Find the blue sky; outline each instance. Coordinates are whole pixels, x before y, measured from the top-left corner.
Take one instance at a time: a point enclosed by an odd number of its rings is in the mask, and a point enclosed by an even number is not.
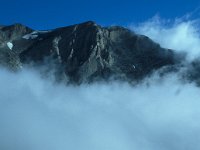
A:
[[[166,19],[172,19],[176,17],[180,17],[196,9],[200,6],[200,0],[173,0],[169,1],[161,0],[103,0],[99,1],[93,0],[49,0],[51,1],[43,0],[34,0],[30,1],[26,0],[9,0],[11,1],[1,0],[0,19],[0,24],[6,25],[16,23],[21,23],[31,27],[35,29],[48,29],[83,22],[88,20],[92,20],[102,25],[110,25],[114,24],[119,25],[126,25],[130,23],[137,23],[142,22],[152,17],[157,14]]]

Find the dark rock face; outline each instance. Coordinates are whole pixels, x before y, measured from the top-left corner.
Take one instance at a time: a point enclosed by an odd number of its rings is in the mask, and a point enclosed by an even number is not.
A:
[[[177,63],[177,55],[172,50],[161,48],[160,45],[154,42],[146,36],[138,35],[131,31],[125,28],[116,26],[112,27],[102,27],[92,22],[86,22],[84,23],[48,31],[35,31],[29,28],[19,24],[17,24],[0,28],[0,63],[12,69],[17,69],[24,66],[23,65],[31,63],[39,65],[45,65],[50,70],[55,70],[56,77],[60,80],[65,80],[76,83],[91,82],[97,80],[108,79],[112,77],[123,80],[130,81],[134,81],[139,80],[150,74],[153,71],[161,68],[165,66],[171,66]]]
[[[18,50],[13,50],[13,46],[16,45],[20,45],[22,36],[29,33],[33,31],[33,30],[20,24],[13,24],[15,25],[7,26],[1,26],[0,31],[0,64],[2,64],[2,65],[10,68],[15,70],[20,67],[21,61],[20,63],[19,54]],[[23,47],[23,43],[21,46],[21,48],[22,50],[26,50],[22,48]],[[14,43],[16,44],[13,44]]]

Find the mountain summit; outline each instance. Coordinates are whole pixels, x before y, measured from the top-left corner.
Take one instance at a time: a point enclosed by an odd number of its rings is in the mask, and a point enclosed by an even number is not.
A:
[[[112,77],[118,79],[130,81],[137,81],[149,75],[153,71],[166,66],[172,66],[177,63],[177,54],[169,49],[161,48],[160,45],[154,42],[146,36],[137,34],[130,30],[119,26],[103,27],[91,21],[75,25],[44,31],[38,31],[22,25],[20,24],[16,24],[9,26],[1,26],[0,31],[0,64],[16,71],[26,65],[40,66],[44,66],[48,69],[44,70],[47,71],[53,72],[58,80],[64,80],[68,82],[76,83],[91,82],[95,80],[106,80]]]

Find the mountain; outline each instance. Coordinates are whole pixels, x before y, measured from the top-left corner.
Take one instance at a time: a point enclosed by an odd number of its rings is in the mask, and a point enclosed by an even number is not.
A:
[[[45,68],[42,73],[53,73],[58,81],[64,81],[68,83],[78,83],[91,82],[99,80],[118,79],[132,82],[139,81],[150,74],[155,70],[163,68],[172,68],[179,63],[183,59],[182,56],[169,49],[163,48],[146,36],[137,34],[130,30],[119,26],[103,27],[91,21],[46,31],[37,31],[20,24],[16,24],[8,26],[0,26],[0,64],[9,68],[12,70],[17,70],[21,69],[25,66],[31,66],[38,68],[38,66]]]

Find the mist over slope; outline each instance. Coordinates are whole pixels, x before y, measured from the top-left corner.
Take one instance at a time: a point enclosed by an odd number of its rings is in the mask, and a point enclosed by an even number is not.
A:
[[[170,27],[149,25],[148,22],[138,27],[137,31],[142,34],[145,33],[163,46],[167,42],[169,48],[175,48],[179,51],[183,51],[187,53],[188,59],[184,62],[185,64],[176,71],[168,73],[163,76],[160,75],[160,70],[154,71],[151,75],[144,78],[140,83],[135,86],[130,85],[128,82],[117,81],[107,82],[95,82],[91,84],[71,85],[67,85],[51,82],[51,78],[48,79],[41,76],[37,70],[24,67],[23,70],[14,73],[4,69],[0,69],[0,121],[0,149],[7,150],[64,150],[68,149],[79,150],[131,150],[135,149],[140,150],[199,150],[200,146],[199,142],[200,138],[200,123],[199,119],[200,113],[199,107],[200,88],[196,86],[195,82],[187,82],[187,80],[183,80],[182,76],[188,68],[198,57],[198,49],[199,33],[193,31],[198,31],[195,26],[186,22],[181,22]],[[180,29],[180,24],[188,25],[186,30]],[[148,32],[147,28],[151,28],[155,32]],[[191,51],[188,45],[194,45]],[[169,40],[168,32],[172,38]],[[186,34],[191,36],[180,36]],[[182,41],[180,43],[173,41]],[[181,44],[180,50],[178,48]]]

